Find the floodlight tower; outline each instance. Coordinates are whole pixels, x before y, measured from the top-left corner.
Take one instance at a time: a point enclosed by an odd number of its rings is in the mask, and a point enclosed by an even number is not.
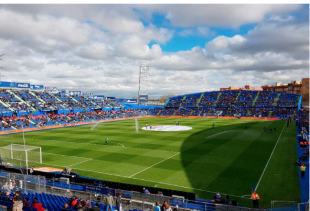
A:
[[[141,61],[140,65],[139,82],[138,102],[139,106],[142,103],[147,103],[148,99],[147,89],[148,83],[149,66],[149,62],[147,61]]]

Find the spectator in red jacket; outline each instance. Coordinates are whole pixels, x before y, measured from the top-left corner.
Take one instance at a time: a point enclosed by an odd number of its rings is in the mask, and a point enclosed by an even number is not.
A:
[[[77,204],[78,200],[75,196],[74,199],[71,203],[71,207],[73,207]]]
[[[46,210],[42,205],[42,204],[37,201],[37,198],[34,198],[33,203],[33,208],[36,209],[38,210],[36,211],[45,211]]]
[[[24,205],[25,206],[26,206],[30,207],[30,203],[29,198],[25,198]]]

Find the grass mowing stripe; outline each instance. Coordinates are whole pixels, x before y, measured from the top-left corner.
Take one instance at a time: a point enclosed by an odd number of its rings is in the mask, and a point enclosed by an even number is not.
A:
[[[233,131],[234,130],[228,130],[230,131],[225,131],[218,133],[215,134],[210,136],[206,137],[206,139],[211,137],[216,136],[220,134],[221,134]]]
[[[26,140],[37,140],[48,141],[57,142],[77,144],[94,145],[105,146],[102,144],[86,143],[79,142],[65,141],[52,140],[46,139],[30,139],[32,138]],[[159,151],[166,152],[176,152],[174,151],[161,150],[155,149],[140,148],[134,147],[127,147],[120,143],[116,142],[115,143],[122,145],[122,148],[124,148],[136,149],[145,150]],[[107,145],[110,147],[121,147],[119,146],[115,146]]]
[[[102,172],[89,170],[84,169],[80,169],[76,168],[74,169],[77,170],[89,172],[95,173],[108,175],[120,177],[131,179],[142,181],[150,182],[155,183],[162,184],[170,186],[178,187],[188,189],[199,191],[211,193],[217,193],[214,191],[205,190],[201,189],[195,188],[183,186],[167,183],[156,181],[149,180],[138,178],[129,177],[121,175],[114,174]],[[238,196],[230,194],[223,193],[221,194],[228,195],[239,198],[243,198],[248,199],[247,197],[242,196]],[[51,164],[45,163],[41,163],[43,164],[55,166],[62,167],[66,167],[64,166]]]
[[[229,119],[152,118],[151,118],[139,119],[139,125],[151,124],[156,125],[174,125],[177,120],[182,125],[190,126],[194,129],[189,131],[160,133],[160,132],[140,131],[136,133],[134,120],[98,124],[94,130],[90,130],[96,123],[91,125],[25,133],[27,144],[42,147],[43,152],[55,154],[42,156],[45,164],[33,165],[38,167],[55,166],[65,166],[74,165],[73,169],[82,175],[109,181],[138,185],[163,188],[184,191],[195,192],[197,197],[212,199],[214,192],[208,190],[215,190],[225,193],[231,193],[235,196],[244,196],[250,192],[249,188],[253,182],[258,181],[273,150],[281,131],[265,134],[262,131],[263,126],[273,130],[273,123],[280,129],[284,121],[245,120]],[[293,164],[295,160],[296,136],[295,127],[292,125],[283,132],[258,188],[262,197],[261,206],[267,208],[273,199],[282,200],[293,200],[298,201],[300,193],[298,189],[298,172]],[[23,144],[22,134],[1,136],[0,146],[15,143]],[[132,178],[127,178],[135,173],[167,158],[176,153],[181,154],[141,173]],[[232,200],[238,200],[238,204],[250,206],[251,199],[235,198],[230,194]],[[108,137],[111,142],[107,146],[103,146],[103,137]],[[216,135],[214,134],[234,130],[226,133]],[[216,127],[212,129],[212,123],[215,123]],[[280,194],[281,190],[289,194]],[[120,144],[126,145],[124,149]],[[87,162],[88,158],[93,161]],[[246,124],[248,129],[244,129]]]
[[[270,161],[272,157],[278,143],[284,130],[286,124],[288,120],[284,123],[284,124],[283,128],[275,145],[268,160],[266,165],[257,184],[255,188],[255,192],[256,191],[264,174],[266,169],[267,168]]]
[[[177,153],[176,154],[165,159],[157,163],[142,170],[128,177],[131,178],[136,175],[140,173],[153,167],[171,158],[175,156],[181,154],[179,153],[181,152]]]

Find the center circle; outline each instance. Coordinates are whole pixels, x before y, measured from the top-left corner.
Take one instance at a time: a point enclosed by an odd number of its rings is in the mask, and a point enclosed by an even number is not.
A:
[[[156,126],[152,126],[152,128],[149,127],[151,126],[143,127],[142,130],[155,131],[185,131],[190,130],[193,128],[188,126],[174,125],[158,125]]]

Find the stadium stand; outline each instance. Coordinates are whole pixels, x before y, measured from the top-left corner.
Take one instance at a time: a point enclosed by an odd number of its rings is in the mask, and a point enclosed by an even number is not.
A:
[[[41,176],[37,178],[36,176],[29,176],[1,171],[0,174],[1,178],[0,205],[11,209],[13,205],[12,200],[15,196],[16,191],[20,191],[24,198],[24,203],[23,210],[27,211],[44,210],[44,209],[56,211],[83,210],[93,210],[90,208],[98,207],[100,211],[104,211],[107,210],[107,205],[105,205],[107,193],[111,193],[114,199],[114,202],[111,211],[116,210],[115,198],[119,194],[121,194],[123,211],[132,211],[153,210],[154,202],[158,201],[163,205],[166,201],[173,209],[177,205],[179,210],[196,210],[205,211],[228,210],[251,211],[259,210],[239,206],[228,200],[222,200],[220,204],[213,202],[215,201],[199,198],[195,198],[195,200],[190,200],[176,196],[167,196],[155,194],[150,194],[134,191],[127,191],[105,187],[103,187],[101,181],[97,188],[88,184],[65,184],[61,182],[55,182],[54,179],[46,179]],[[37,186],[42,185],[42,181],[46,181],[46,188],[43,188],[40,192],[36,192]],[[85,191],[85,187],[89,188],[94,191],[89,192]],[[35,198],[40,205],[41,206],[34,205]],[[26,184],[23,183],[24,180],[28,180]],[[95,194],[97,189],[100,194]],[[5,181],[10,181],[10,186],[9,184]]]
[[[280,119],[288,119],[293,116],[296,120],[297,136],[297,146],[299,159],[297,162],[305,162],[309,163],[309,139],[309,111],[300,110],[301,99],[300,95],[285,93],[265,91],[249,91],[243,90],[202,92],[172,97],[167,99],[164,107],[144,106],[122,103],[116,100],[100,99],[92,99],[84,96],[74,95],[53,94],[48,92],[41,91],[2,89],[0,92],[0,110],[2,114],[0,118],[0,131],[12,131],[24,128],[38,128],[46,126],[53,126],[104,120],[109,120],[150,115],[155,116],[198,116],[202,117],[206,116],[263,117],[276,117]],[[30,206],[24,206],[24,210],[37,210],[32,208],[32,201],[36,197],[45,209],[49,210],[77,210],[77,207],[70,206],[70,197],[66,197],[62,195],[44,193],[38,193],[21,189],[25,198],[29,198]],[[168,203],[174,208],[177,204],[180,209],[192,209],[204,211],[213,210],[233,210],[228,202],[223,203],[223,209],[210,200],[196,198],[196,201],[181,200],[169,196]],[[123,201],[129,200],[132,206],[133,202],[142,202],[141,197],[145,200],[147,197],[138,192],[117,190],[122,193]],[[5,196],[5,191],[2,183],[2,191],[0,195],[0,205],[8,207],[12,207],[11,199],[18,188],[13,188],[10,194]],[[92,200],[89,205],[93,208],[97,202],[99,210],[106,210],[106,207],[102,201]],[[66,189],[67,187],[60,183],[47,181],[46,185],[52,187]],[[81,184],[71,185],[70,190],[80,191],[86,193]],[[143,207],[128,207],[124,210],[134,211],[143,210]],[[301,191],[306,191],[303,187],[309,187],[309,181],[301,182]],[[152,208],[155,200],[156,199],[148,196],[150,200],[143,203],[149,203]],[[65,203],[69,204],[68,209],[62,209]],[[255,209],[246,208],[245,210],[254,211]],[[243,210],[239,206],[239,210]]]
[[[231,90],[233,91],[218,91],[199,93],[172,97],[166,100],[165,108],[161,110],[155,110],[158,112],[153,112],[159,115],[200,116],[224,116],[257,117],[276,117],[280,119],[287,118],[292,115],[296,114],[297,110],[301,105],[300,95],[284,93],[265,91]]]
[[[1,120],[0,127],[1,131],[6,131],[24,128],[35,128],[39,127],[73,123],[130,117],[145,115],[155,115],[170,116],[174,115],[181,116],[224,116],[247,117],[276,117],[280,119],[295,115],[301,103],[301,96],[294,94],[265,91],[250,91],[246,90],[216,91],[190,94],[172,97],[166,100],[165,107],[144,106],[144,107],[133,104],[129,104],[121,103],[115,99],[91,99],[83,96],[75,95],[52,94],[48,92],[28,90],[20,90],[2,89],[0,92],[0,102]]]

